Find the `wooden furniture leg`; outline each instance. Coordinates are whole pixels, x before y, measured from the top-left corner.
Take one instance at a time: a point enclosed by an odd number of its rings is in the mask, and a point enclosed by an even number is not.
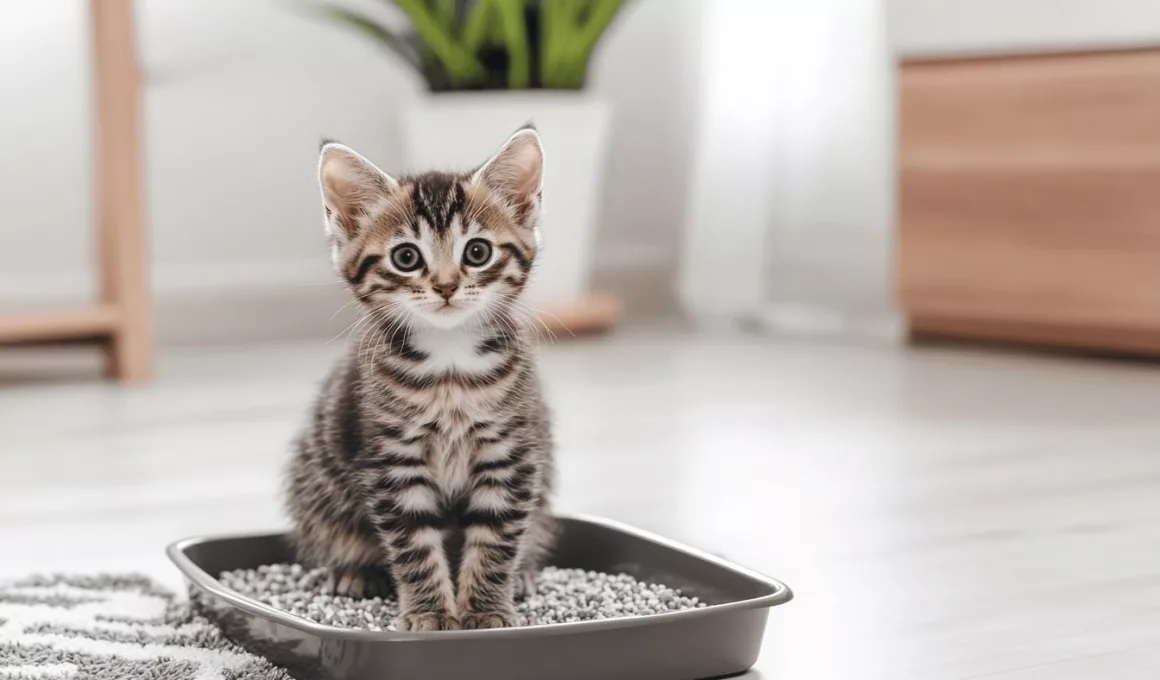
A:
[[[89,9],[92,32],[95,118],[95,189],[100,299],[90,305],[40,312],[25,312],[0,318],[0,343],[31,343],[61,341],[101,341],[107,346],[108,375],[128,382],[147,380],[152,373],[153,347],[146,278],[147,250],[144,225],[140,129],[140,80],[135,52],[132,0],[90,0]]]
[[[90,0],[94,62],[96,127],[96,199],[102,303],[115,309],[117,321],[107,340],[108,375],[132,383],[149,378],[152,372],[153,354],[146,274],[147,252],[143,214],[140,78],[136,53],[132,0]]]

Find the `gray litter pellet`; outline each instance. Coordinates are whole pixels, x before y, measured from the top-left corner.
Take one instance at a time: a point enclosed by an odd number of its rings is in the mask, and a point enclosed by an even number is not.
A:
[[[645,583],[625,574],[607,574],[591,571],[547,567],[541,573],[535,591],[516,605],[530,626],[665,613],[705,607],[705,603],[664,585]],[[396,600],[379,598],[359,599],[321,594],[328,572],[325,568],[307,569],[297,564],[273,564],[252,569],[223,572],[220,577],[222,584],[246,596],[287,612],[315,622],[336,627],[393,631],[398,609]]]

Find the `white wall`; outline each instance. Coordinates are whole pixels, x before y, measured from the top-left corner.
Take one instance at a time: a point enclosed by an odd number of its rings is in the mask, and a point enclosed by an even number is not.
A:
[[[146,162],[153,279],[158,301],[263,289],[318,297],[307,285],[332,280],[323,243],[314,173],[318,139],[326,135],[354,145],[388,169],[398,161],[398,143],[394,112],[421,89],[416,78],[376,47],[346,31],[293,12],[293,3],[271,0],[139,0],[137,13],[145,77]],[[90,218],[88,50],[85,0],[40,0],[35,3],[0,3],[0,154],[0,201],[7,213],[0,225],[0,305],[83,299],[94,294]],[[665,277],[677,256],[676,232],[683,217],[683,202],[677,199],[687,174],[690,109],[696,82],[688,55],[695,45],[695,0],[639,0],[602,46],[591,82],[613,103],[615,119],[598,267],[644,269]],[[382,13],[385,3],[366,0],[354,4]]]
[[[0,298],[27,293],[32,297],[48,294],[77,296],[75,281],[91,271],[93,234],[90,228],[91,189],[88,169],[91,118],[88,75],[85,62],[88,48],[87,20],[74,0],[43,0],[37,3],[0,2],[0,211]],[[57,282],[57,276],[75,283]]]

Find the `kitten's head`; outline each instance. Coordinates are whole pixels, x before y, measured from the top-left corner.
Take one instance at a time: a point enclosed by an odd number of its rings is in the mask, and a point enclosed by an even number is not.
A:
[[[486,320],[508,308],[526,284],[538,247],[537,221],[541,199],[543,154],[538,133],[530,125],[513,134],[496,154],[475,171],[463,174],[433,172],[395,179],[346,146],[335,143],[323,144],[320,156],[319,175],[335,267],[348,283],[355,296],[366,306],[391,317],[402,316],[410,321],[448,329],[472,320]]]

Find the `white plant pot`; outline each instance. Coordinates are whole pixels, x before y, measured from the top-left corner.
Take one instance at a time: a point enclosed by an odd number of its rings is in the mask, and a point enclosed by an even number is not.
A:
[[[491,92],[442,94],[425,97],[403,108],[401,122],[403,159],[410,171],[441,170],[465,171],[483,164],[518,127],[533,121],[541,136],[545,155],[543,207],[541,222],[542,245],[526,298],[531,305],[559,309],[589,296],[594,241],[601,204],[610,115],[604,103],[587,94],[566,92]]]

